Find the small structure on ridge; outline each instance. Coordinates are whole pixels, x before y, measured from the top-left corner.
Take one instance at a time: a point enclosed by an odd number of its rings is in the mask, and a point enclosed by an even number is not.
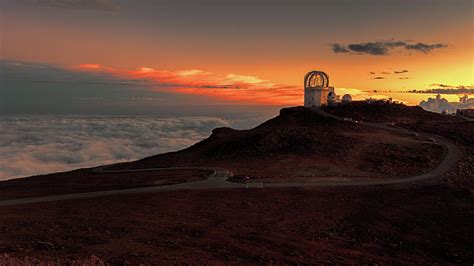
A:
[[[328,105],[335,105],[339,104],[340,100],[339,96],[335,92],[334,87],[329,87],[329,76],[325,73],[321,71],[312,71],[307,73],[304,79],[304,107],[318,107]]]
[[[341,104],[346,104],[351,102],[352,100],[352,96],[350,94],[346,94],[344,95],[343,96],[341,102]]]

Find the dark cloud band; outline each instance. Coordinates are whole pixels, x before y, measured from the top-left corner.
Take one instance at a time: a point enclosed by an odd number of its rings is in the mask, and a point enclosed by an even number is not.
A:
[[[18,0],[18,4],[30,5],[44,7],[50,7],[72,9],[83,9],[88,10],[109,11],[115,11],[119,10],[120,6],[118,4],[115,0]]]
[[[422,43],[420,42],[413,44],[409,42],[401,41],[379,41],[375,42],[357,43],[345,45],[337,43],[330,44],[334,53],[364,54],[375,55],[388,55],[392,49],[403,49],[407,51],[415,51],[425,53],[429,53],[436,49],[439,49],[449,47],[445,44],[440,43],[430,44]]]
[[[412,93],[432,94],[474,94],[474,88],[472,87],[467,87],[459,86],[461,87],[453,88],[448,88],[450,87],[432,89],[418,90],[414,89],[407,92]]]
[[[396,70],[395,69],[394,74],[400,74],[407,73],[410,71],[406,70],[402,70],[398,71]]]

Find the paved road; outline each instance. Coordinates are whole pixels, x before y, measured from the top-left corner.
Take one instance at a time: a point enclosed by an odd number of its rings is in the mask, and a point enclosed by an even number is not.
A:
[[[466,120],[467,121],[474,122],[474,118],[469,117],[461,115],[458,116]]]
[[[144,169],[118,170],[108,171],[103,167],[94,168],[96,172],[107,173],[153,171],[171,170],[180,169],[189,169],[212,170],[213,174],[206,180],[196,181],[172,185],[156,186],[91,192],[67,194],[51,196],[35,197],[0,201],[0,206],[11,206],[16,205],[74,199],[91,198],[114,195],[133,194],[150,192],[182,190],[207,189],[255,188],[268,187],[272,188],[295,187],[332,187],[365,186],[384,185],[403,184],[421,181],[439,177],[443,175],[454,167],[460,155],[460,151],[457,145],[445,138],[435,135],[426,133],[414,132],[406,129],[390,127],[389,125],[377,123],[364,123],[364,125],[388,130],[400,133],[409,134],[433,141],[443,146],[445,150],[445,156],[439,165],[430,171],[420,175],[408,177],[377,180],[329,181],[312,182],[272,183],[260,183],[254,182],[246,184],[226,181],[231,174],[228,170],[220,168],[186,167],[154,168]],[[315,111],[324,116],[330,117],[340,120],[344,118],[336,117],[318,109]]]
[[[246,186],[243,184],[228,182],[227,179],[230,173],[226,170],[217,168],[189,168],[191,167],[181,168],[173,167],[171,168],[141,169],[120,171],[110,171],[112,173],[142,171],[158,171],[180,169],[203,169],[212,170],[213,174],[208,179],[200,181],[196,181],[172,185],[143,187],[137,188],[123,189],[89,192],[57,195],[25,198],[20,199],[4,200],[0,201],[0,206],[10,206],[34,203],[48,202],[55,201],[73,199],[94,198],[98,197],[116,195],[132,194],[161,191],[168,191],[190,189],[226,188],[241,188]],[[108,171],[102,171],[103,173],[107,173]]]

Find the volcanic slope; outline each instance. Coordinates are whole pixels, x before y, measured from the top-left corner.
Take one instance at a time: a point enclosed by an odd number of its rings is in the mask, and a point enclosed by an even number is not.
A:
[[[229,128],[218,128],[213,131],[210,137],[184,150],[153,156],[134,162],[114,165],[110,169],[122,169],[179,166],[198,166],[221,167],[231,170],[237,178],[260,178],[274,182],[281,180],[313,181],[322,178],[344,179],[349,178],[385,178],[407,176],[423,173],[434,167],[442,159],[444,152],[441,146],[413,136],[401,134],[356,123],[341,121],[320,115],[314,110],[301,107],[283,108],[279,115],[252,129],[246,130],[236,130]]]
[[[334,115],[341,117],[345,117],[360,121],[384,123],[384,122],[407,123],[412,123],[423,122],[428,123],[451,122],[461,122],[466,120],[458,117],[443,115],[437,113],[426,111],[422,108],[418,106],[407,106],[403,104],[392,103],[388,103],[381,101],[377,101],[373,103],[368,103],[364,101],[355,101],[348,104],[337,106],[327,106],[323,107],[323,110]]]

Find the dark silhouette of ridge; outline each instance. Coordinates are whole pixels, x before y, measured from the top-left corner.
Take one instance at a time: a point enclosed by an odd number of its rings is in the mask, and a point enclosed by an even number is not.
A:
[[[362,101],[356,101],[348,104],[337,106],[329,106],[323,107],[323,110],[331,114],[341,117],[345,117],[368,122],[403,122],[414,123],[423,121],[424,122],[445,122],[464,121],[458,117],[449,116],[427,111],[419,106],[408,106],[401,104],[379,102],[369,103]]]
[[[254,158],[283,154],[316,155],[334,157],[346,150],[356,141],[342,134],[344,131],[355,130],[361,126],[355,124],[338,121],[334,119],[322,116],[310,109],[302,107],[283,108],[279,115],[267,121],[252,129],[246,130],[237,130],[226,127],[216,128],[208,138],[183,150],[149,157],[126,166],[139,167],[152,165],[173,164],[186,165],[211,161]]]
[[[394,133],[381,129],[377,129],[364,124],[338,120],[334,118],[321,115],[316,109],[301,107],[282,108],[279,115],[251,129],[245,130],[237,130],[226,127],[214,129],[209,137],[185,149],[179,151],[156,155],[133,162],[113,165],[110,169],[144,168],[178,166],[207,166],[228,168],[243,173],[245,169],[260,169],[262,174],[267,173],[274,176],[281,167],[282,175],[286,174],[304,172],[300,175],[308,175],[347,176],[353,173],[359,177],[369,172],[387,175],[407,175],[411,172],[422,172],[436,163],[442,155],[440,148],[433,145],[414,142],[412,136],[401,137]],[[389,146],[391,152],[385,151]],[[339,106],[338,108],[344,109],[347,107]],[[385,113],[390,113],[391,109]]]

